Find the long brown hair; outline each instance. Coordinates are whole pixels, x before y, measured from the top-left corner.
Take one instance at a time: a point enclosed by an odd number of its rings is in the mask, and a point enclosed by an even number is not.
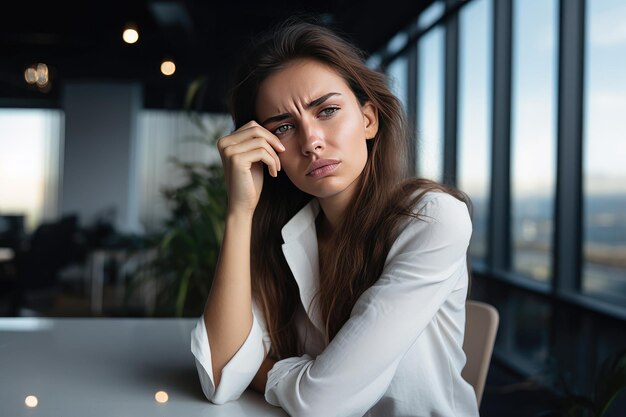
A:
[[[380,277],[388,253],[404,220],[415,216],[412,209],[428,190],[447,192],[468,203],[467,197],[459,191],[425,179],[409,178],[408,155],[409,134],[400,101],[390,92],[384,75],[367,67],[362,52],[336,32],[320,25],[297,19],[283,23],[256,42],[244,57],[236,76],[231,98],[231,111],[236,129],[256,117],[255,108],[259,85],[269,76],[296,59],[313,59],[325,64],[337,72],[347,83],[361,104],[370,101],[378,109],[379,127],[376,137],[368,142],[368,159],[358,182],[357,189],[340,225],[331,237],[330,246],[334,249],[321,261],[319,290],[315,298],[325,325],[326,340],[330,341],[347,320],[359,296]],[[277,359],[303,354],[295,328],[295,314],[300,301],[298,287],[283,255],[281,229],[294,214],[313,198],[295,187],[281,170],[278,179],[269,179],[269,172],[265,169],[265,179],[260,199],[254,214],[251,248],[251,267],[253,295],[264,313],[272,346],[271,356]]]

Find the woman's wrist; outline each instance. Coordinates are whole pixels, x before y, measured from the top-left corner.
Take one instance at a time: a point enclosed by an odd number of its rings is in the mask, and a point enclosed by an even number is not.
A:
[[[226,223],[231,225],[240,224],[249,224],[251,225],[254,212],[246,209],[233,209],[229,208],[227,212],[226,219]]]

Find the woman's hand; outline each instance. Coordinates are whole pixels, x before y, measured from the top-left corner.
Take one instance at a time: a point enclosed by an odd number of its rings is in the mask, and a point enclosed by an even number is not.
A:
[[[254,121],[250,121],[229,135],[220,139],[217,144],[224,169],[229,199],[229,212],[241,212],[252,215],[259,200],[263,184],[263,164],[267,165],[271,176],[276,177],[281,166],[277,152],[286,150],[277,137]]]

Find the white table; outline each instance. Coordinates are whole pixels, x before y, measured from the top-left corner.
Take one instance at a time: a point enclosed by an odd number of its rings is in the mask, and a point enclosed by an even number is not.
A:
[[[0,416],[92,417],[191,416],[287,416],[283,410],[266,403],[262,395],[248,389],[238,401],[219,406],[208,402],[201,391],[193,356],[190,351],[190,332],[196,319],[158,319],[62,318],[47,319],[33,318],[0,318]],[[165,391],[170,399],[164,403],[156,402],[155,395],[158,391]],[[29,408],[24,401],[30,395],[37,396],[37,407]]]

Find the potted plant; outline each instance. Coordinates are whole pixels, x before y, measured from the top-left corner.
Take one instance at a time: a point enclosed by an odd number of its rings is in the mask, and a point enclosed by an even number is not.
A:
[[[201,163],[189,163],[171,157],[170,161],[184,174],[184,183],[177,187],[164,189],[163,194],[171,207],[170,215],[166,222],[164,234],[151,239],[149,245],[157,251],[154,260],[145,265],[130,281],[129,296],[141,285],[150,279],[156,292],[154,310],[150,314],[158,316],[199,316],[202,312],[210,287],[222,242],[227,204],[227,196],[222,166],[220,161]],[[199,79],[190,85],[186,95],[185,106],[187,116],[198,128],[198,136],[185,138],[189,141],[199,142],[210,147],[215,147],[217,140],[226,134],[230,126],[207,127],[199,113],[192,108],[204,84],[204,79]]]

